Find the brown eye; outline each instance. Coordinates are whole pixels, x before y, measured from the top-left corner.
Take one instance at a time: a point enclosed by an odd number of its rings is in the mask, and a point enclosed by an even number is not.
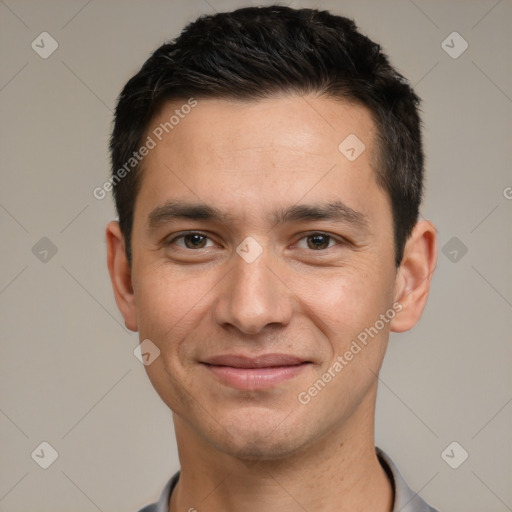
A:
[[[183,239],[187,248],[195,249],[196,248],[201,248],[205,246],[207,238],[205,236],[198,234],[191,234],[189,235],[184,235]]]
[[[329,242],[333,239],[328,235],[317,233],[319,234],[310,235],[306,237],[307,241],[307,245],[309,249],[316,250],[320,250],[325,249],[329,247]]]

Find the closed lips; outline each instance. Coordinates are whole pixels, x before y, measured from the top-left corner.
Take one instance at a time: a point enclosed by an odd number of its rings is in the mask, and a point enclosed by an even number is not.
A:
[[[251,357],[239,355],[222,355],[213,357],[204,362],[206,364],[216,366],[223,366],[246,369],[262,368],[291,366],[295,366],[309,362],[301,358],[295,356],[280,354],[266,354],[255,357]]]
[[[279,384],[300,374],[304,369],[308,367],[310,362],[295,356],[280,354],[267,354],[256,357],[250,357],[238,355],[223,355],[210,358],[204,364],[216,380],[229,387],[245,390],[261,390],[278,386]]]

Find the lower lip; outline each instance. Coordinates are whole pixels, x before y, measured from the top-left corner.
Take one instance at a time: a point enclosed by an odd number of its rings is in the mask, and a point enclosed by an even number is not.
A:
[[[289,366],[258,368],[239,368],[224,366],[206,365],[206,368],[210,370],[220,381],[232,387],[245,390],[251,390],[269,388],[277,385],[296,376],[303,371],[309,363],[304,363],[297,365]]]

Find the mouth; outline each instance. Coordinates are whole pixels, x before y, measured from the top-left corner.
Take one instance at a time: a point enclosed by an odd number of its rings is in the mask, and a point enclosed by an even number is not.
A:
[[[239,355],[229,354],[213,357],[202,363],[215,378],[224,384],[237,389],[248,390],[271,388],[302,373],[312,362],[295,356],[280,354],[266,354],[256,357],[250,357]]]

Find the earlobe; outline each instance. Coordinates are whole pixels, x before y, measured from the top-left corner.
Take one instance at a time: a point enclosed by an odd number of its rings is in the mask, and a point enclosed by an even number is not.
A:
[[[390,323],[390,329],[394,332],[403,332],[412,328],[419,320],[426,304],[433,274],[437,261],[437,238],[435,226],[429,221],[420,221],[415,226],[405,246],[403,258],[396,278],[395,293],[395,301],[402,305],[402,309]]]
[[[126,257],[124,237],[122,233],[118,222],[113,221],[108,224],[106,229],[107,259],[108,268],[115,298],[118,307],[124,319],[126,327],[132,331],[138,331],[136,309],[131,274],[131,267]]]

